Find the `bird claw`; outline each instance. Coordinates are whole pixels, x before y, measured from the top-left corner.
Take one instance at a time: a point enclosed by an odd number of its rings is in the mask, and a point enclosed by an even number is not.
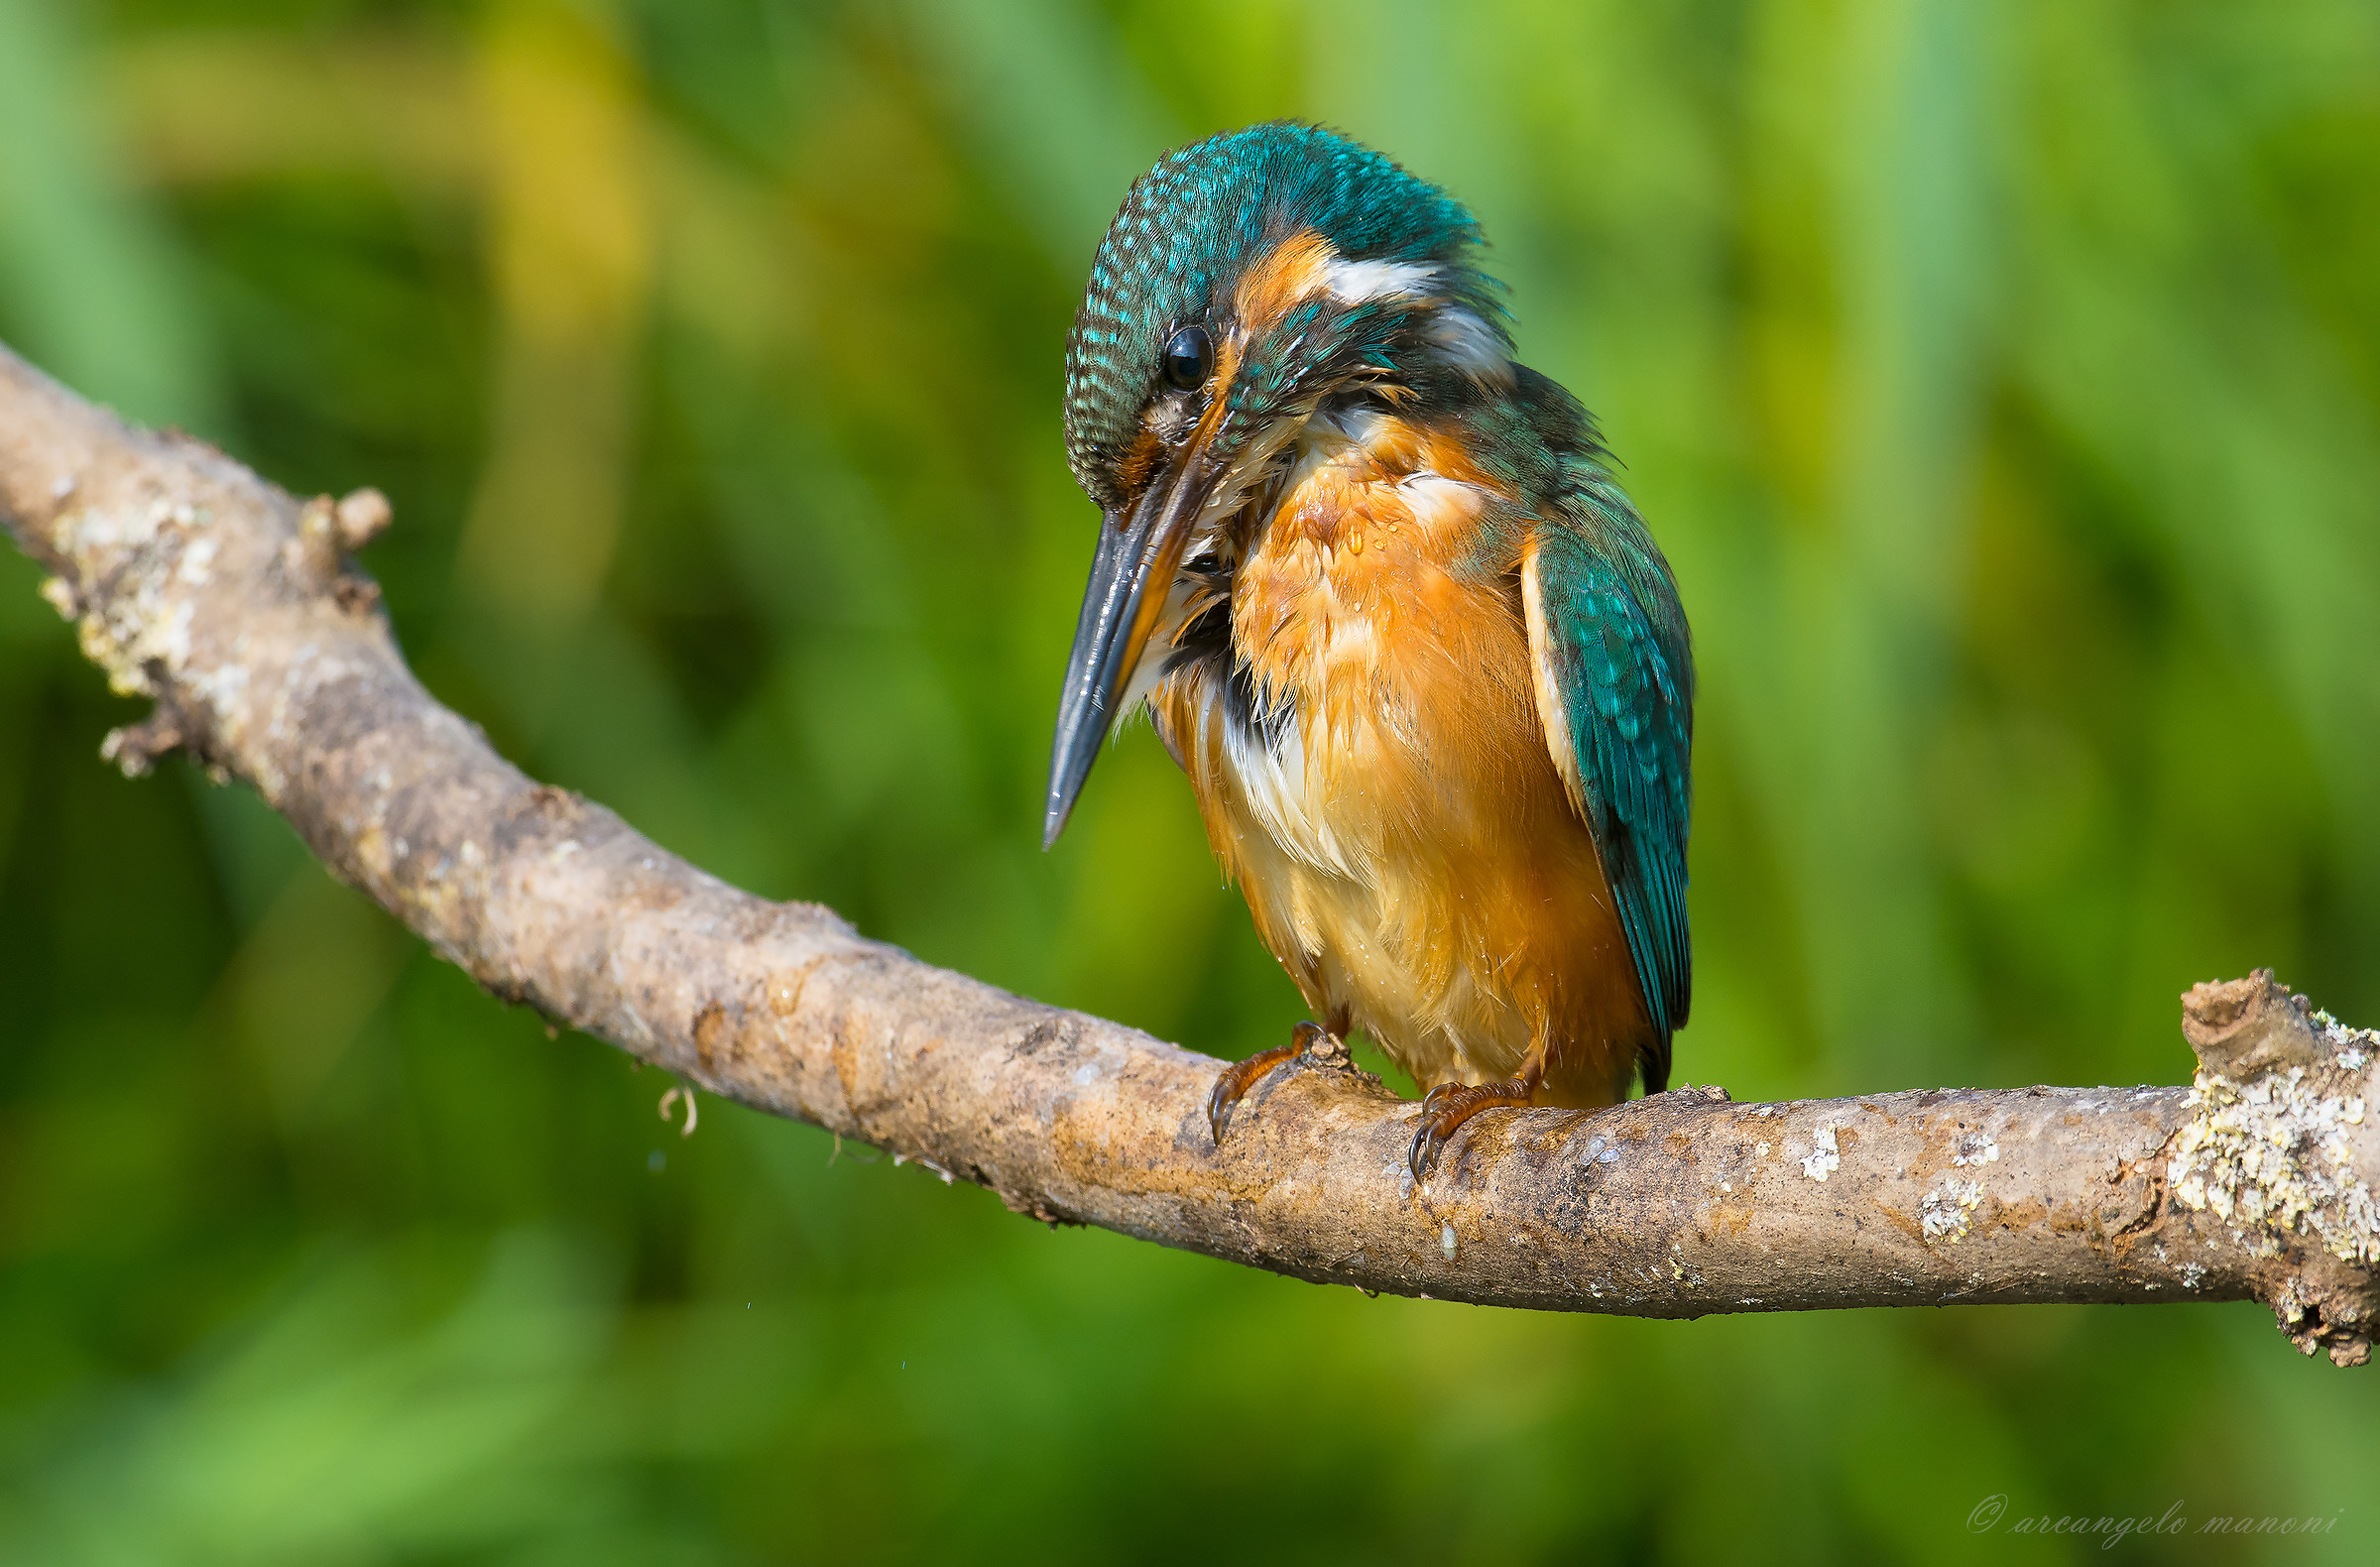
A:
[[[1517,1078],[1509,1081],[1468,1086],[1445,1081],[1433,1087],[1422,1100],[1419,1122],[1408,1151],[1408,1165],[1416,1186],[1425,1183],[1431,1166],[1457,1131],[1481,1110],[1500,1106],[1525,1108],[1532,1102],[1535,1084],[1531,1078]]]
[[[1408,1167],[1417,1186],[1425,1181],[1428,1168],[1461,1122],[1447,1123],[1444,1119],[1445,1103],[1455,1092],[1455,1084],[1442,1083],[1433,1087],[1422,1100],[1419,1122],[1408,1151]]]
[[[1268,1049],[1227,1066],[1217,1079],[1208,1097],[1207,1113],[1215,1145],[1219,1148],[1234,1108],[1265,1076],[1282,1063],[1297,1060],[1352,1070],[1352,1059],[1343,1038],[1309,1021],[1295,1025],[1288,1044]]]

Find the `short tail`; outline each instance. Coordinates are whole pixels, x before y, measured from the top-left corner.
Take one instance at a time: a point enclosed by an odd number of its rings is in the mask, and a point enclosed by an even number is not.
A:
[[[1665,1031],[1657,1043],[1644,1046],[1639,1049],[1637,1060],[1645,1096],[1663,1093],[1667,1088],[1672,1066],[1672,1039]]]

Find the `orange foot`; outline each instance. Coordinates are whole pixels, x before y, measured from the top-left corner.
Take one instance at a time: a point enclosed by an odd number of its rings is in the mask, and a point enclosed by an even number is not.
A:
[[[1215,1144],[1220,1148],[1233,1110],[1255,1085],[1275,1068],[1287,1062],[1301,1061],[1344,1068],[1350,1065],[1344,1038],[1346,1021],[1333,1019],[1340,1025],[1336,1033],[1312,1022],[1301,1022],[1293,1028],[1289,1043],[1261,1051],[1229,1066],[1221,1073],[1210,1094],[1207,1109]]]
[[[1425,1182],[1430,1165],[1457,1130],[1482,1110],[1496,1107],[1528,1107],[1542,1078],[1542,1066],[1531,1057],[1517,1078],[1470,1086],[1447,1082],[1433,1086],[1422,1102],[1422,1114],[1408,1153],[1408,1165],[1417,1184]]]

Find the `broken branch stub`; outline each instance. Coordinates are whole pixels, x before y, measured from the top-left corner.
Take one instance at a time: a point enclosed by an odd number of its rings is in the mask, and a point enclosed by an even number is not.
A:
[[[2184,1033],[2201,1060],[2191,1093],[2192,1115],[2173,1139],[2168,1177],[2175,1202],[2227,1224],[2240,1247],[2283,1265],[2266,1297],[2305,1354],[2325,1348],[2339,1364],[2361,1364],[2368,1356],[2373,1323],[2373,1270],[2380,1262],[2380,1210],[2375,1205],[2369,1174],[2380,1165],[2380,1128],[2367,1113],[2380,1034],[2348,1028],[2276,982],[2271,970],[2259,970],[2248,979],[2198,986],[2185,996]]]
[[[52,577],[44,590],[118,690],[153,697],[157,714],[109,742],[129,772],[175,747],[256,788],[322,860],[505,1001],[525,1003],[715,1093],[881,1146],[1051,1222],[1082,1223],[1319,1282],[1488,1304],[1663,1316],[1870,1305],[2264,1299],[2302,1346],[2349,1364],[2366,1356],[2374,1312],[2372,1039],[2299,1007],[2265,977],[2194,992],[2186,1025],[2203,1059],[2194,1087],[1907,1091],[1843,1100],[1736,1105],[1712,1089],[1684,1089],[1601,1112],[1537,1109],[1479,1116],[1452,1141],[1423,1186],[1404,1167],[1417,1107],[1329,1062],[1273,1072],[1244,1101],[1220,1149],[1205,1123],[1216,1063],[1107,1021],[1030,1002],[862,938],[826,908],[755,899],[664,852],[602,807],[525,777],[415,681],[349,553],[388,523],[387,503],[368,493],[303,506],[202,442],[129,429],[0,350],[0,518]]]

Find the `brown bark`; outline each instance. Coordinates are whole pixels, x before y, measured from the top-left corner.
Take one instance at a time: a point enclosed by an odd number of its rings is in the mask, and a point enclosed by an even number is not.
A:
[[[1726,1311],[1985,1302],[2267,1301],[2302,1348],[2361,1363],[2374,1322],[2380,1134],[2365,1116],[2380,1038],[2341,1028],[2260,975],[2187,997],[2186,1032],[2202,1058],[2196,1087],[1906,1091],[1844,1100],[1736,1105],[1716,1089],[1684,1089],[1601,1113],[1543,1110],[1483,1115],[1458,1135],[1420,1190],[1403,1169],[1416,1108],[1343,1068],[1282,1069],[1258,1087],[1218,1151],[1202,1113],[1217,1063],[1114,1024],[1029,1002],[865,939],[825,907],[753,898],[660,850],[602,807],[525,777],[416,683],[394,646],[373,585],[347,557],[389,520],[376,492],[302,504],[195,440],[129,429],[0,350],[0,519],[53,576],[45,590],[118,690],[154,697],[154,717],[108,738],[105,753],[132,774],[175,747],[256,787],[334,873],[362,889],[486,987],[747,1105],[813,1123],[992,1189],[1020,1213],[1087,1224],[1317,1281],[1490,1304],[1680,1317]]]

